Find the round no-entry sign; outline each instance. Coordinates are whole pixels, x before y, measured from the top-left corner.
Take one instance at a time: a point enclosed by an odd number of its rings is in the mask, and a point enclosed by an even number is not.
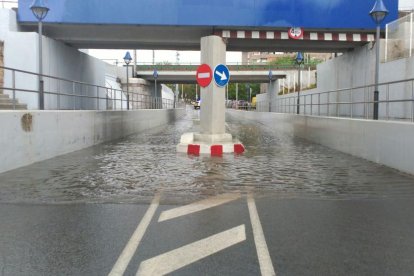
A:
[[[196,72],[196,78],[197,82],[201,87],[205,87],[209,85],[211,83],[212,79],[212,71],[209,65],[205,64],[203,64],[199,66]]]

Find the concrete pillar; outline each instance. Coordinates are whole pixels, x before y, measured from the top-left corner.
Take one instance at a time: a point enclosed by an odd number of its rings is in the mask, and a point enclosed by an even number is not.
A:
[[[181,137],[180,142],[177,146],[177,152],[185,153],[194,155],[205,154],[213,156],[220,156],[224,153],[235,153],[239,154],[244,152],[244,146],[236,139],[234,139],[230,133],[225,133],[225,88],[217,86],[213,80],[206,88],[201,88],[200,95],[201,99],[200,120],[201,133],[184,133]],[[221,37],[215,36],[210,36],[201,38],[201,64],[207,64],[211,67],[213,75],[215,74],[214,70],[217,65],[225,63],[226,46]]]
[[[225,87],[218,87],[215,83],[213,79],[211,84],[205,88],[201,88],[201,100],[200,119],[201,133],[210,135],[221,134],[225,133]],[[209,65],[214,73],[214,68],[219,64],[225,64],[226,60],[226,46],[221,37],[215,36],[210,36],[201,38],[201,64],[205,63]]]

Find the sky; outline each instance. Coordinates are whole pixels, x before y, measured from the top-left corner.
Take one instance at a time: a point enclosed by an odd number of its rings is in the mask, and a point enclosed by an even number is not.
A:
[[[115,60],[123,63],[123,58],[128,50],[133,57],[133,49],[119,50],[107,50],[89,49],[88,53],[93,56],[106,61],[111,64],[115,64]],[[179,51],[179,59],[180,63],[193,64],[200,64],[200,51]],[[177,51],[163,50],[155,50],[155,63],[168,62],[172,63],[176,63],[176,55]],[[137,50],[137,63],[140,64],[144,63],[148,64],[152,64],[153,58],[153,50]],[[227,52],[226,59],[226,63],[232,63],[241,62],[241,52]]]
[[[414,10],[414,0],[399,0],[399,9],[406,10]]]

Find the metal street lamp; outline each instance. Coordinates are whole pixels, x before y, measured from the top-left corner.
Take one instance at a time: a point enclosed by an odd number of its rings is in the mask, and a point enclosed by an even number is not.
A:
[[[304,60],[303,56],[301,52],[298,52],[296,57],[295,60],[295,61],[298,66],[298,80],[299,86],[298,84],[297,101],[297,114],[301,113],[300,112],[300,100],[301,82],[301,65],[303,64]]]
[[[44,84],[42,74],[43,76],[42,53],[42,20],[46,17],[49,10],[49,8],[45,5],[43,0],[34,0],[30,8],[36,18],[37,18],[38,22],[38,30],[39,38],[38,43],[39,47],[38,51],[39,51],[38,55],[39,59],[38,61],[39,85],[39,108],[40,110],[44,110]]]
[[[382,0],[376,0],[373,8],[369,13],[372,18],[377,25],[376,32],[376,52],[375,75],[375,81],[374,98],[374,102],[373,119],[378,121],[379,99],[379,90],[378,86],[379,80],[379,70],[380,48],[380,25],[389,12],[385,6]]]
[[[272,112],[272,98],[271,83],[273,78],[273,74],[270,68],[269,71],[268,75],[269,81],[268,92],[269,108],[269,112]]]
[[[155,80],[154,93],[156,103],[155,107],[158,108],[157,101],[158,101],[157,92],[157,84],[158,72],[156,68],[155,68],[153,72],[154,82]]]
[[[248,99],[249,96],[250,84],[246,84],[245,86],[246,90],[246,96],[247,102],[246,100],[247,104],[246,109],[247,111],[248,103],[249,100]]]
[[[128,67],[129,65],[132,60],[131,56],[128,50],[123,58],[126,65],[126,72],[127,88],[127,110],[131,109],[130,108],[129,103],[129,84]]]

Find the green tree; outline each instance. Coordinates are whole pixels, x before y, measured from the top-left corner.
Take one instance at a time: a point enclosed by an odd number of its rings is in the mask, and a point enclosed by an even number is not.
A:
[[[252,98],[256,96],[256,95],[260,93],[260,84],[258,83],[239,83],[238,86],[238,99],[241,100],[250,101],[249,97],[250,93],[248,87],[250,87],[252,92],[251,96]],[[228,96],[229,100],[235,100],[236,98],[236,88],[237,84],[235,83],[230,82],[229,85],[229,94]]]

